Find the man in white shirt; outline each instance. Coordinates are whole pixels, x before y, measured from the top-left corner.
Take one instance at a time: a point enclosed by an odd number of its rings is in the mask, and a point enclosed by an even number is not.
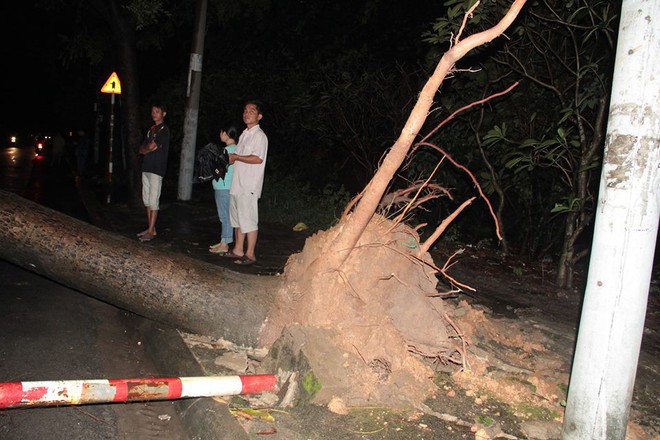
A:
[[[235,242],[233,250],[223,255],[235,259],[234,263],[241,265],[250,265],[256,262],[255,252],[258,233],[258,201],[262,192],[268,145],[268,140],[266,135],[260,127],[259,123],[263,116],[260,103],[255,101],[245,103],[243,114],[243,120],[247,127],[240,136],[235,152],[229,155],[229,160],[234,166],[234,172],[230,189],[230,220],[235,232]]]

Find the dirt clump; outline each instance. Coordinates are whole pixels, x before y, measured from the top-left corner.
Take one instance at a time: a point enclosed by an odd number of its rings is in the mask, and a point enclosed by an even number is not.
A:
[[[428,396],[432,388],[431,378],[433,373],[428,364],[423,361],[424,357],[446,357],[455,351],[455,343],[450,337],[452,330],[444,317],[445,312],[442,300],[433,297],[437,280],[430,255],[418,255],[419,237],[413,229],[376,215],[369,224],[352,253],[340,269],[325,273],[314,273],[309,269],[317,258],[322,258],[327,247],[341,231],[342,224],[309,237],[302,252],[291,256],[285,270],[283,283],[278,293],[262,335],[263,346],[270,346],[286,327],[292,325],[333,330],[335,336],[332,342],[338,349],[358,359],[358,364],[352,370],[354,377],[346,376],[346,380],[351,380],[351,395],[341,397],[369,402],[417,405]],[[386,388],[399,390],[394,397]]]

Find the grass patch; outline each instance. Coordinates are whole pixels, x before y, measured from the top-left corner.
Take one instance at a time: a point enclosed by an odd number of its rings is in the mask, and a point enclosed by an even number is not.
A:
[[[522,403],[518,404],[512,405],[512,409],[516,415],[528,420],[549,421],[555,420],[560,417],[560,413],[558,411],[549,409],[541,406],[534,405],[530,403]]]
[[[314,374],[312,371],[308,371],[303,379],[302,383],[303,389],[305,393],[305,397],[304,400],[307,401],[311,400],[322,388],[322,384]]]
[[[495,421],[492,417],[485,415],[477,415],[476,418],[476,423],[477,423],[482,426],[487,427],[488,427],[492,426],[495,422]]]
[[[343,210],[350,200],[350,194],[341,186],[336,186],[329,184],[319,188],[313,186],[309,183],[300,182],[294,175],[278,176],[267,175],[267,180],[264,184],[263,193],[259,203],[260,220],[271,223],[278,223],[290,227],[302,222],[312,231],[326,229],[336,223]]]

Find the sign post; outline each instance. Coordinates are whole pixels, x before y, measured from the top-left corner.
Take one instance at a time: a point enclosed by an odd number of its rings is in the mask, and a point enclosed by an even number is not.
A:
[[[101,89],[101,93],[107,93],[111,94],[111,102],[109,124],[109,142],[108,157],[107,180],[107,186],[108,184],[106,204],[111,202],[111,190],[113,166],[113,142],[114,120],[114,110],[115,94],[121,94],[121,84],[116,72],[113,72],[107,80]]]

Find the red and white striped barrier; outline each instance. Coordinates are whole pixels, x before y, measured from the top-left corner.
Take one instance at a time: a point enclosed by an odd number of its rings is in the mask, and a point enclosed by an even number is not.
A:
[[[274,391],[278,388],[275,375],[228,376],[121,379],[18,382],[0,383],[0,408],[13,408],[31,406],[75,405],[93,403],[102,403],[157,400],[169,400],[183,398],[222,396],[242,394],[251,394],[267,391]]]

